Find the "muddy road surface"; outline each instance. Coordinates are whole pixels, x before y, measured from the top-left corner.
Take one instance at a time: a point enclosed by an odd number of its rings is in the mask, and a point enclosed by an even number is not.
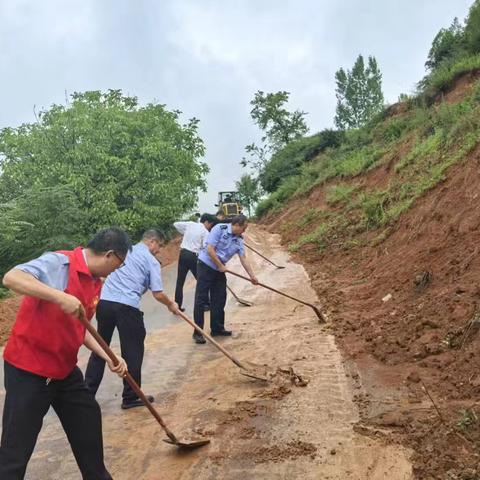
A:
[[[406,480],[412,478],[408,451],[358,434],[353,430],[359,416],[353,398],[355,393],[334,340],[325,326],[321,326],[312,310],[237,278],[229,278],[229,284],[236,294],[254,303],[252,307],[239,306],[229,295],[226,312],[226,326],[234,331],[234,337],[219,340],[240,359],[276,367],[292,368],[309,382],[307,386],[299,386],[283,375],[269,384],[242,376],[236,366],[208,344],[196,346],[191,337],[191,328],[181,320],[171,315],[147,293],[143,301],[147,332],[143,379],[143,391],[155,396],[157,408],[175,434],[195,432],[211,439],[210,445],[188,452],[179,451],[163,442],[164,433],[144,407],[125,411],[121,410],[121,381],[107,371],[97,397],[102,409],[106,463],[115,480],[234,480],[309,479]],[[312,302],[317,300],[302,266],[289,261],[288,256],[280,247],[278,237],[252,227],[246,234],[251,245],[287,268],[279,271],[251,252],[249,256],[260,281]],[[27,480],[73,480],[81,478],[64,433],[54,413],[49,412],[27,472]],[[167,293],[173,293],[177,265],[172,265],[163,270]],[[185,287],[187,314],[191,315],[195,280],[189,277]],[[88,359],[87,351],[81,351],[80,365],[83,370]],[[232,261],[230,268],[243,273],[238,261]],[[118,352],[118,338],[111,345]]]

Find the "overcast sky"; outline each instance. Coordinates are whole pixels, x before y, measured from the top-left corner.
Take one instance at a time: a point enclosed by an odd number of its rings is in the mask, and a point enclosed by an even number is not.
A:
[[[196,117],[200,119],[200,134],[207,146],[206,160],[211,170],[208,179],[209,191],[200,197],[200,209],[213,211],[218,190],[231,190],[242,173],[239,163],[244,153],[244,146],[258,138],[258,129],[251,123],[249,103],[257,89],[269,92],[284,90],[291,92],[290,107],[308,112],[307,121],[312,133],[333,125],[335,106],[335,71],[340,67],[350,68],[359,53],[376,56],[383,75],[383,86],[386,100],[392,104],[402,92],[409,93],[424,74],[424,63],[433,38],[441,27],[449,26],[455,16],[464,19],[472,0],[136,0],[0,0],[0,128],[34,121],[33,110],[64,102],[66,92],[91,90],[122,89],[125,93],[138,96],[142,102],[157,101],[184,112],[184,118]]]

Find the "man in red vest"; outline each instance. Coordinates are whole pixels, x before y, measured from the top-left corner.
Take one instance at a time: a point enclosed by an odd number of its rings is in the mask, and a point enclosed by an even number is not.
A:
[[[33,451],[45,415],[51,406],[59,418],[65,431],[84,480],[112,480],[104,465],[101,414],[99,406],[85,385],[82,373],[76,365],[78,352],[82,344],[105,360],[111,371],[123,377],[127,368],[123,358],[116,367],[96,341],[78,320],[83,315],[90,321],[95,312],[101,287],[101,277],[105,277],[121,266],[131,246],[128,235],[120,229],[110,228],[100,232],[90,241],[84,250],[80,247],[73,250],[49,253],[12,269],[3,278],[4,286],[25,296],[20,307],[9,339],[4,351],[4,376],[6,392],[0,449],[0,480],[20,480],[24,478],[27,465]]]

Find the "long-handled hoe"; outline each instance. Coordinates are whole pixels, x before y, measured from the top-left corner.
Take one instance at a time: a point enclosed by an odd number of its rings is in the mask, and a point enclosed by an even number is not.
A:
[[[321,323],[325,323],[326,321],[324,316],[320,310],[314,305],[275,289],[274,288],[259,282],[258,281],[258,285],[263,287],[274,292],[284,296],[304,305],[308,306],[313,309],[318,318]],[[232,275],[236,276],[245,280],[251,282],[251,279],[247,277],[227,269],[226,272]]]
[[[168,438],[163,440],[165,442],[184,449],[191,449],[203,446],[211,442],[207,439],[188,440],[184,439],[180,439],[170,431],[157,411],[148,400],[138,385],[129,372],[126,372],[125,379],[145,405],[160,425],[167,435]],[[97,331],[84,316],[81,316],[80,320],[89,332],[95,339],[114,363],[116,366],[119,362],[117,357]]]
[[[242,299],[236,295],[234,291],[227,285],[227,288],[236,300],[236,301],[242,305],[249,307],[253,306],[253,303],[246,300]]]
[[[251,250],[269,263],[274,266],[278,269],[283,269],[286,267],[284,266],[279,266],[252,247],[249,245],[245,243],[244,244],[247,248]]]
[[[269,381],[267,368],[250,362],[240,362],[233,354],[229,352],[217,342],[201,328],[197,325],[187,316],[183,313],[179,312],[179,316],[191,326],[199,333],[201,334],[213,345],[236,365],[240,368],[240,373],[246,376],[256,379],[265,381]]]

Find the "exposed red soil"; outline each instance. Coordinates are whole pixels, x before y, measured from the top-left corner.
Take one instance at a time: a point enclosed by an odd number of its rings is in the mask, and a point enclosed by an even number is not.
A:
[[[0,301],[0,345],[4,344],[8,337],[19,306],[22,296],[15,295]]]
[[[10,297],[0,301],[0,346],[4,344],[8,338],[22,297],[18,295],[14,295]],[[166,266],[176,261],[178,257],[179,247],[181,240],[181,236],[171,241],[163,248],[158,256],[161,262],[162,266]]]
[[[371,243],[346,250],[334,245],[321,252],[314,245],[307,245],[294,257],[305,265],[331,322],[331,326],[343,351],[359,371],[360,392],[357,399],[363,419],[358,428],[366,434],[386,437],[391,440],[402,442],[413,448],[415,473],[418,479],[480,479],[480,369],[480,241],[480,149],[476,149],[466,161],[451,168],[448,179],[426,194],[391,228],[386,239],[375,248]],[[284,244],[293,242],[305,231],[311,231],[312,225],[300,229],[294,225],[310,208],[325,208],[326,185],[294,201],[277,218],[268,218],[269,230],[281,233]],[[383,184],[389,180],[389,164],[384,164],[375,170],[349,182],[361,182],[370,186]],[[381,232],[375,231],[364,234],[364,240],[372,239]],[[467,83],[459,82],[459,89],[464,93],[468,90]],[[386,401],[384,393],[385,389],[396,392]],[[468,420],[465,410],[475,412]]]
[[[158,255],[158,259],[160,260],[162,266],[166,266],[178,260],[180,245],[182,238],[180,235],[163,247]]]
[[[471,93],[473,89],[475,84],[475,80],[480,79],[480,70],[476,70],[465,74],[463,74],[458,77],[453,84],[453,85],[448,91],[439,98],[439,100],[449,103],[455,103],[463,99],[467,95]]]

